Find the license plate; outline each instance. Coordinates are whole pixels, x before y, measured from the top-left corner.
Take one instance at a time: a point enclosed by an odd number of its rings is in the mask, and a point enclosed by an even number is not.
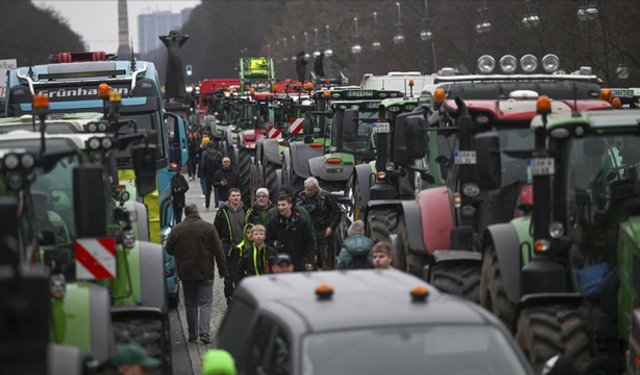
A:
[[[626,98],[633,98],[634,96],[634,91],[630,89],[620,89],[616,90],[611,90],[612,99],[613,97]]]
[[[51,121],[51,120],[55,121],[59,120],[63,120],[64,117],[68,115],[69,114],[63,113],[59,113],[57,114],[52,114],[46,115],[45,120]]]
[[[456,151],[454,155],[454,164],[461,165],[471,165],[476,164],[476,152],[474,151]]]
[[[555,163],[554,158],[538,158],[534,159],[527,159],[527,169],[529,169],[532,176],[540,176],[553,175],[555,172]]]
[[[390,124],[387,122],[379,122],[377,123],[373,123],[373,132],[376,133],[390,133]]]

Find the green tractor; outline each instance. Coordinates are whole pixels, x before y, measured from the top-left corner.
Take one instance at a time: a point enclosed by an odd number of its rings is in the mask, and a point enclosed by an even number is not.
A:
[[[527,152],[500,149],[500,139],[496,131],[476,135],[478,186],[484,191],[499,188],[501,178],[501,154],[527,159],[527,167],[533,183],[533,215],[521,217],[508,223],[489,226],[482,240],[482,276],[480,288],[480,303],[500,318],[512,331],[534,368],[539,371],[550,356],[561,354],[570,360],[581,373],[623,373],[625,353],[631,362],[628,367],[637,369],[638,337],[638,292],[640,288],[640,183],[637,169],[640,164],[640,110],[551,114],[551,103],[545,95],[537,101],[538,116],[532,121],[531,128],[535,135],[535,149]]]
[[[116,344],[135,342],[143,346],[149,354],[163,361],[162,374],[171,374],[171,348],[166,290],[163,251],[160,245],[136,240],[135,231],[138,221],[146,223],[146,218],[138,218],[136,212],[128,209],[134,206],[129,197],[156,189],[153,161],[156,146],[149,143],[145,133],[134,132],[119,136],[116,127],[129,124],[119,124],[116,116],[111,123],[98,123],[114,130],[111,134],[70,134],[44,135],[44,121],[40,129],[42,134],[17,132],[0,137],[0,149],[16,145],[36,154],[61,153],[68,156],[55,163],[38,163],[33,171],[37,179],[28,187],[35,204],[39,208],[36,219],[43,242],[43,259],[52,266],[53,275],[68,292],[52,300],[52,333],[54,338],[73,339],[74,334],[80,336],[76,341],[83,350],[94,352],[86,338],[88,332],[99,332],[112,325]],[[117,153],[129,148],[132,154],[137,187],[119,184],[115,158]],[[106,304],[97,311],[107,316],[112,324],[94,327],[94,319],[84,319],[70,325],[69,316],[82,317],[83,308],[94,313],[94,289],[102,290],[104,286]],[[50,246],[60,251],[47,251]],[[84,192],[85,196],[76,196],[77,192]]]
[[[403,96],[399,91],[351,88],[330,89],[331,97],[330,109],[333,113],[333,120],[328,130],[330,141],[329,147],[323,149],[323,155],[308,160],[310,175],[317,178],[322,187],[330,191],[344,191],[347,182],[351,176],[356,165],[369,162],[376,159],[373,141],[373,122],[377,118],[379,105],[385,98],[398,98]]]

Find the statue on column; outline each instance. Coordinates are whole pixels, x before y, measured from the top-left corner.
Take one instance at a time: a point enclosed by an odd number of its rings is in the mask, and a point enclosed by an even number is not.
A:
[[[165,100],[169,101],[170,99],[179,100],[188,100],[188,96],[185,88],[183,66],[180,55],[180,49],[185,42],[189,39],[189,35],[180,35],[179,31],[175,30],[171,30],[167,36],[159,36],[160,39],[168,49],[168,57],[166,73],[165,88]]]

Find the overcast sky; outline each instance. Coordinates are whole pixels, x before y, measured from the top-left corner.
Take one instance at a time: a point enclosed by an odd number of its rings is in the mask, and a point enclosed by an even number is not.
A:
[[[33,0],[34,4],[38,6],[51,7],[58,11],[66,19],[72,30],[79,34],[90,47],[92,51],[104,51],[108,53],[116,53],[118,48],[117,9],[117,0],[91,0],[87,1],[77,0]],[[171,11],[176,13],[185,8],[194,7],[199,4],[200,0],[158,0],[154,1],[140,0],[128,0],[129,26],[129,33],[134,43],[134,47],[137,51],[138,40],[137,29],[137,18],[139,14],[151,13],[157,11]]]

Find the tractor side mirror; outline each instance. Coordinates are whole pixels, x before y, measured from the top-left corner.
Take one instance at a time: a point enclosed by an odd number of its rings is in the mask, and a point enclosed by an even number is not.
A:
[[[478,187],[482,190],[494,190],[500,188],[501,184],[501,166],[500,141],[497,132],[492,131],[476,135],[475,140],[476,155],[477,159],[476,168]]]
[[[343,139],[344,142],[353,142],[357,140],[358,121],[358,117],[359,111],[355,109],[345,109],[342,119]]]
[[[412,160],[423,158],[426,153],[425,124],[424,117],[420,114],[409,113],[399,114],[396,120],[396,124],[394,130],[394,149],[395,151],[393,161],[400,166],[409,166]]]
[[[308,134],[313,134],[314,132],[314,127],[312,122],[311,119],[307,118],[306,118],[304,119],[303,120],[303,134],[307,135]]]
[[[313,143],[314,138],[313,135],[305,135],[303,138],[303,143],[305,144],[309,144]]]
[[[157,171],[156,166],[156,145],[152,144],[144,145],[146,144],[140,144],[132,147],[132,151],[133,163],[136,176],[137,187],[139,194],[143,196],[153,192],[156,188],[156,175]]]
[[[108,207],[107,196],[104,190],[103,179],[104,168],[100,165],[82,164],[74,168],[73,173],[73,181],[74,209],[77,238],[89,238],[108,237],[107,209]]]

